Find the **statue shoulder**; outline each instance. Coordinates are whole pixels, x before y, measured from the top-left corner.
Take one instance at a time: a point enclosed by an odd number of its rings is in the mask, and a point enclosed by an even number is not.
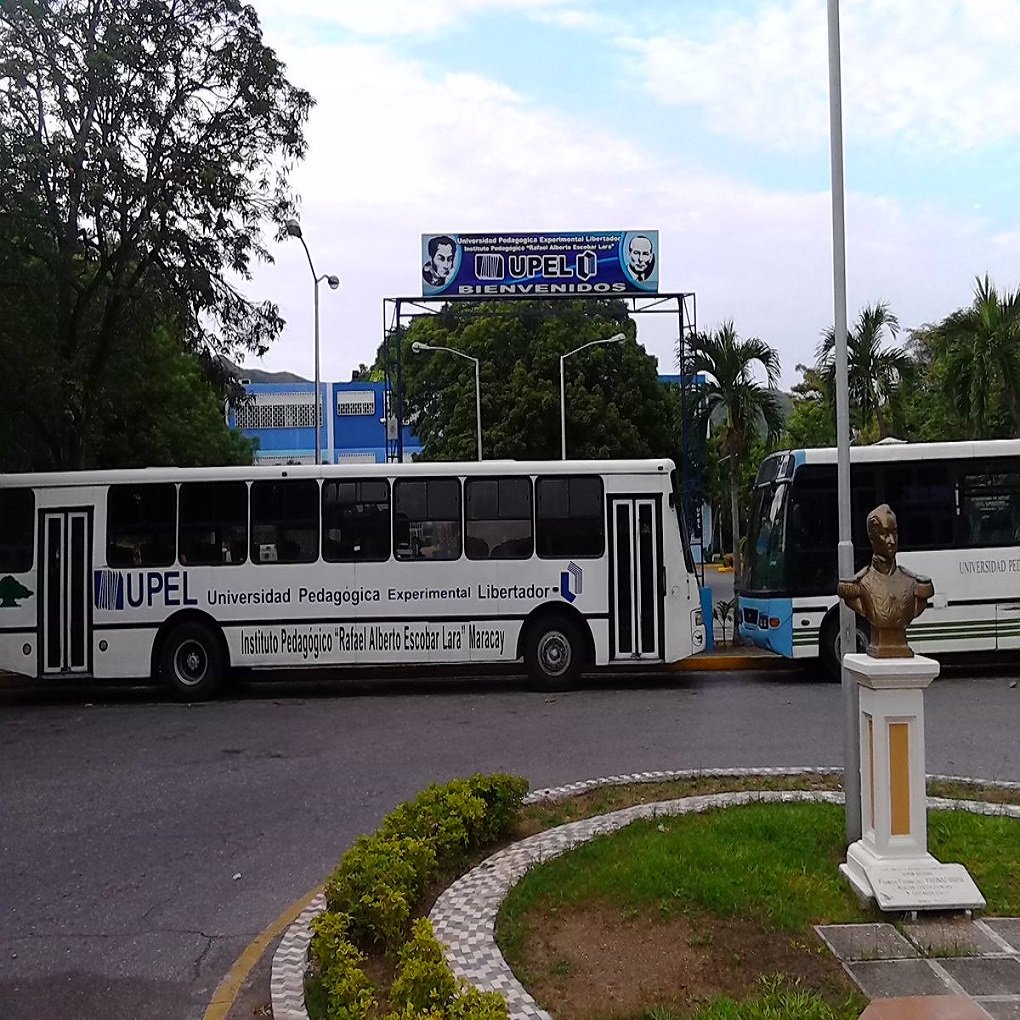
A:
[[[849,579],[839,579],[837,585],[837,596],[843,599],[856,598],[860,596],[861,592],[861,582],[870,569],[870,567],[866,566],[855,574],[853,578]]]

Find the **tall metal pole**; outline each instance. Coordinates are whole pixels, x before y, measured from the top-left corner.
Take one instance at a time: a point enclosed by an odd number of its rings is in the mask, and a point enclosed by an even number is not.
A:
[[[560,394],[561,416],[561,459],[566,460],[566,435],[565,430],[566,426],[565,403],[565,383],[564,364],[566,355],[561,355],[559,360],[560,374]]]
[[[314,348],[315,400],[315,457],[314,461],[315,465],[319,465],[321,460],[320,422],[322,417],[321,410],[320,375],[319,309],[319,278],[315,278],[314,285]]]
[[[475,374],[476,396],[476,418],[477,440],[477,457],[478,461],[482,461],[482,438],[481,415],[480,386],[480,366],[479,359],[473,357]]]
[[[838,518],[839,535],[837,564],[840,578],[851,578],[854,566],[850,514],[850,461],[844,197],[841,97],[841,74],[838,0],[828,0],[828,29],[831,177],[833,256],[837,460]],[[843,733],[846,836],[848,844],[858,840],[862,833],[860,794],[860,753],[857,684],[844,666],[841,672],[844,722]],[[856,614],[844,603],[840,603],[840,655],[856,649]]]

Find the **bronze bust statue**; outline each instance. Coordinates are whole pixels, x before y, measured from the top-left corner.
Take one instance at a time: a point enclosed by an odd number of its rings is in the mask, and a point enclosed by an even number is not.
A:
[[[838,580],[837,594],[849,607],[869,621],[871,637],[867,650],[868,655],[878,658],[912,657],[914,653],[906,642],[906,628],[927,606],[934,593],[933,581],[896,565],[895,559],[898,548],[897,520],[888,504],[881,504],[867,516],[867,531],[873,552],[872,562],[849,580]]]

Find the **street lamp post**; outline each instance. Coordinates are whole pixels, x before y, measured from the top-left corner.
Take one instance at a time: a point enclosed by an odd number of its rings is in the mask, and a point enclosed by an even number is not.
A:
[[[416,341],[412,343],[411,348],[414,353],[444,351],[474,363],[476,407],[476,423],[477,457],[478,461],[482,461],[482,437],[480,391],[480,378],[479,359],[452,348],[438,345],[428,345]]]
[[[592,341],[583,345],[560,356],[559,362],[560,374],[561,433],[561,459],[566,460],[566,423],[565,400],[565,380],[564,363],[567,358],[583,350],[593,346],[620,342],[626,339],[625,333],[620,332],[608,338]]]
[[[285,224],[287,234],[300,240],[305,251],[314,282],[314,362],[315,384],[315,447],[314,464],[320,464],[321,458],[320,425],[322,418],[320,383],[319,301],[319,283],[325,280],[332,290],[336,290],[340,282],[338,276],[326,274],[317,276],[308,247],[303,237],[301,226],[296,219],[288,219]]]

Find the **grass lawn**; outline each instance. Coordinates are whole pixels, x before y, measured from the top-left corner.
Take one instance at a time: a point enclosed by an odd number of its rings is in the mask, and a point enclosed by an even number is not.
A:
[[[844,858],[844,809],[826,803],[756,804],[638,822],[614,834],[598,838],[532,871],[509,893],[497,921],[497,939],[508,962],[539,1002],[559,1020],[594,1020],[611,1017],[646,1020],[755,1020],[758,1016],[784,1020],[854,1020],[866,1004],[812,930],[815,924],[878,920],[881,914],[863,911],[836,867]],[[929,811],[929,849],[939,860],[964,862],[988,901],[988,915],[1020,915],[1020,820],[955,811]],[[635,803],[709,792],[705,783],[721,788],[833,786],[833,776],[744,782],[729,780],[689,781],[690,789],[607,788],[559,804],[534,806],[521,825],[525,831]],[[981,797],[981,790],[942,787],[932,793]],[[1016,794],[997,793],[998,799],[1016,799]]]

